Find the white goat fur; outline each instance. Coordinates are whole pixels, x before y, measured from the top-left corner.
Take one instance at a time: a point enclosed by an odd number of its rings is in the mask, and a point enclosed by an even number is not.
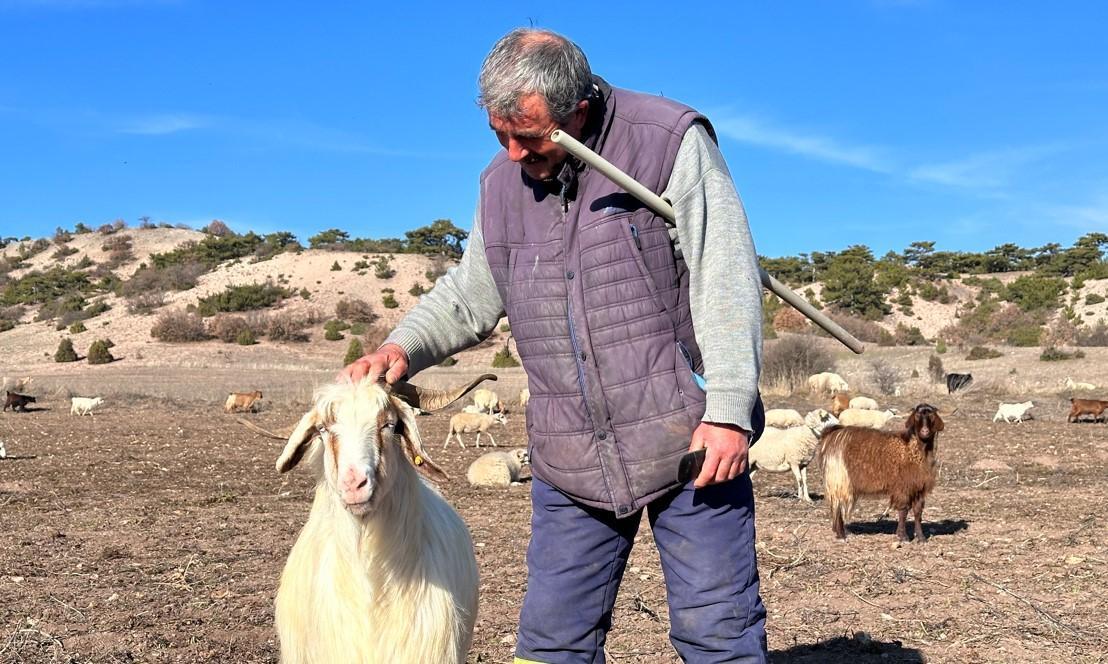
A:
[[[494,392],[487,389],[483,388],[475,391],[473,397],[475,406],[482,412],[492,413],[502,411],[503,409],[499,396]]]
[[[803,426],[805,421],[798,411],[791,409],[770,409],[765,411],[765,426],[778,428],[780,429]]]
[[[849,400],[849,409],[868,410],[878,410],[879,406],[875,400],[871,398],[862,396],[857,396]]]
[[[791,470],[797,483],[797,497],[807,502],[811,502],[807,484],[806,468],[811,462],[817,448],[820,435],[827,427],[838,424],[838,420],[826,410],[818,409],[807,414],[803,420],[804,426],[782,429],[767,426],[759,439],[749,450],[748,457],[751,476],[758,470],[764,470],[770,472],[783,472]]]
[[[7,453],[3,442],[1,440],[0,443],[0,459],[3,459],[7,457]]]
[[[496,451],[487,453],[479,457],[471,463],[467,470],[466,478],[472,486],[505,488],[519,481],[521,469],[527,459],[527,452],[525,448],[518,448],[508,451]]]
[[[844,411],[838,416],[839,422],[842,426],[857,426],[878,429],[882,428],[897,414],[890,410],[879,411],[873,410],[864,410],[851,408]]]
[[[1016,423],[1020,423],[1029,410],[1035,405],[1031,401],[1015,404],[1001,403],[993,419],[993,423],[1002,419],[1007,423],[1012,423],[1012,419]]]
[[[100,397],[91,398],[83,397],[71,397],[71,409],[70,414],[83,415],[91,415],[91,411],[95,408],[103,404],[103,399]]]
[[[469,413],[474,413],[474,414],[483,412],[478,406],[471,404],[463,407],[462,412]]]
[[[425,456],[412,411],[372,383],[328,385],[317,391],[314,409],[302,418],[277,464],[284,471],[297,463],[305,446],[320,478],[308,519],[288,557],[276,599],[276,625],[281,647],[281,662],[288,664],[335,662],[464,662],[471,642],[477,610],[478,574],[470,536],[461,518],[436,490],[418,476],[412,464],[400,457],[407,455],[437,471]],[[340,455],[362,454],[376,466],[371,510],[359,517],[347,509],[340,497],[336,470]],[[381,428],[381,412],[395,412],[404,433]]]
[[[1084,382],[1074,382],[1071,377],[1066,377],[1064,380],[1065,387],[1070,390],[1085,390],[1089,391],[1098,389],[1094,384]]]
[[[520,392],[519,397],[520,407],[526,407],[529,401],[530,397],[530,393],[529,388],[523,388]]]
[[[808,385],[811,392],[816,393],[827,393],[832,394],[849,391],[849,385],[842,377],[835,373],[831,372],[823,372],[810,376],[808,380]]]
[[[495,422],[506,426],[506,417],[500,413],[495,414],[462,412],[451,416],[448,434],[444,442],[443,449],[447,447],[452,437],[456,437],[461,449],[465,448],[461,433],[477,433],[475,446],[480,447],[479,442],[482,434],[488,435],[494,447],[498,446],[493,436],[489,430]]]

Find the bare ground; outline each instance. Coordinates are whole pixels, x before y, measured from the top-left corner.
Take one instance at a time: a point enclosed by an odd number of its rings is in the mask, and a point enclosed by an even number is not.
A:
[[[66,403],[45,393],[33,413],[0,413],[0,435],[10,456],[0,464],[0,662],[276,662],[277,648],[272,626],[272,602],[283,561],[307,512],[313,479],[302,471],[279,477],[272,467],[281,444],[251,435],[218,409],[220,388],[243,380],[240,374],[205,369],[204,390],[184,394],[197,376],[181,375],[157,398],[116,399],[94,417],[70,417]],[[1040,419],[1014,426],[989,422],[996,402],[972,394],[961,399],[940,440],[941,480],[924,513],[928,544],[894,547],[894,521],[879,519],[882,503],[862,503],[846,543],[834,542],[820,494],[819,471],[810,473],[815,505],[797,502],[790,473],[755,477],[758,506],[758,550],[773,662],[1103,662],[1108,633],[1103,587],[1108,573],[1105,527],[1099,517],[1108,444],[1105,425],[1065,423],[1062,398],[1040,404]],[[454,478],[443,489],[472,530],[482,576],[481,606],[470,662],[508,662],[525,581],[524,554],[528,538],[529,502],[526,484],[499,491],[473,489],[464,483],[465,467],[479,452],[452,448],[434,455]],[[667,640],[667,609],[656,549],[644,523],[621,590],[606,652],[614,662],[676,662]],[[288,424],[302,412],[312,382],[324,376],[288,373],[271,406],[252,418],[262,426]],[[100,376],[100,387],[132,395],[164,383],[166,369]],[[425,436],[438,452],[448,417],[439,414],[419,420]],[[513,417],[500,444],[523,444],[522,417]],[[816,404],[801,398],[772,404],[806,408]]]

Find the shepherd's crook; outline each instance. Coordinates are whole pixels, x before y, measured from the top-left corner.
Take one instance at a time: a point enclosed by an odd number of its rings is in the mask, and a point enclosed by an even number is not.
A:
[[[578,141],[561,130],[555,130],[550,137],[552,141],[565,149],[572,155],[593,168],[638,199],[656,213],[671,223],[676,223],[674,210],[669,202],[657,195]],[[854,352],[860,354],[864,349],[863,344],[840,326],[813,306],[806,300],[759,267],[760,278],[763,286],[799,311]]]

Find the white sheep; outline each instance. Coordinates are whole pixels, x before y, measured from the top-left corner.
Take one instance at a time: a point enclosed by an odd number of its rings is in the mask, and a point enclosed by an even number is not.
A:
[[[479,412],[485,412],[490,413],[503,412],[503,406],[498,395],[493,391],[486,389],[480,389],[475,391],[473,396],[474,404],[479,410]]]
[[[838,424],[838,420],[826,410],[818,409],[807,414],[803,420],[804,426],[783,429],[767,426],[762,435],[754,445],[749,448],[748,459],[751,476],[758,470],[764,470],[770,472],[783,472],[791,470],[797,483],[797,497],[806,502],[811,502],[808,490],[806,469],[813,457],[821,434],[827,427]]]
[[[804,419],[797,410],[791,409],[770,409],[765,411],[765,426],[769,427],[773,427],[781,429],[800,426],[804,426]]]
[[[463,407],[461,412],[470,413],[474,413],[474,414],[483,412],[478,406],[471,404]]]
[[[489,430],[494,424],[506,425],[506,417],[501,413],[492,414],[460,412],[451,417],[448,433],[444,443],[443,449],[445,450],[449,443],[452,436],[456,437],[460,447],[464,450],[464,444],[461,433],[478,433],[474,445],[479,448],[480,437],[483,433],[488,436],[494,447],[498,446],[493,436]]]
[[[487,453],[479,457],[471,463],[467,470],[467,479],[470,485],[478,487],[493,487],[504,488],[519,481],[522,467],[529,462],[526,448],[518,448],[507,451],[496,451]]]
[[[7,453],[3,442],[1,440],[0,443],[0,459],[3,459],[7,457]]]
[[[848,408],[862,410],[878,410],[879,406],[875,400],[871,398],[862,396],[857,396],[849,400]]]
[[[1063,381],[1066,388],[1070,390],[1082,390],[1091,391],[1097,389],[1096,385],[1085,382],[1076,382],[1067,376]]]
[[[857,426],[878,429],[883,428],[891,418],[898,416],[891,410],[878,411],[873,410],[847,409],[838,416],[840,424],[844,426]]]
[[[809,388],[812,393],[825,393],[832,394],[849,391],[849,385],[842,377],[835,373],[831,372],[822,372],[808,377],[808,384]]]
[[[288,557],[276,597],[275,623],[284,664],[327,662],[464,662],[472,639],[478,604],[478,572],[471,539],[462,519],[419,472],[436,479],[447,478],[425,453],[410,405],[436,411],[464,394],[464,388],[447,393],[420,389],[400,382],[390,389],[366,382],[327,385],[316,391],[313,408],[298,422],[276,464],[285,473],[307,457],[320,476],[311,511]]]
[[[92,410],[105,403],[101,397],[88,398],[84,397],[71,397],[71,415],[92,415]]]
[[[519,398],[520,408],[525,408],[529,402],[530,397],[530,393],[529,388],[524,388],[520,390]]]
[[[1013,419],[1017,423],[1021,423],[1025,415],[1030,417],[1029,411],[1034,405],[1032,401],[1029,401],[1015,404],[1000,403],[992,422],[997,422],[1003,418],[1006,423],[1012,423]]]

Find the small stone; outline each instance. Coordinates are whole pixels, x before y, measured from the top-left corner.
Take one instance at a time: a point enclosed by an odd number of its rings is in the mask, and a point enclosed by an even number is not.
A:
[[[1084,556],[1070,555],[1065,560],[1065,564],[1071,566],[1082,564],[1087,560]]]
[[[20,583],[24,581],[24,577],[20,576],[13,576],[9,577],[12,582],[16,583]]]

